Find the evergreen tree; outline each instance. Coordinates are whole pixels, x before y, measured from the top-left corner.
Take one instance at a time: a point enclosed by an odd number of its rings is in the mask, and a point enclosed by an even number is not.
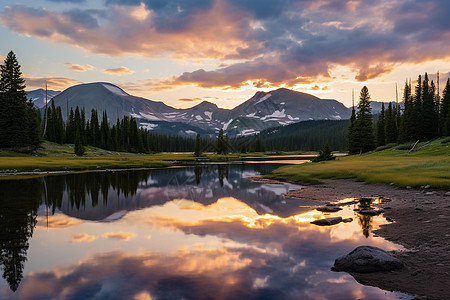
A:
[[[399,142],[406,142],[410,141],[414,139],[414,132],[415,128],[414,119],[414,105],[412,97],[412,89],[409,83],[406,81],[405,85],[403,97],[404,109],[401,118],[399,134]]]
[[[423,113],[422,104],[422,79],[421,75],[419,75],[417,84],[415,88],[415,94],[413,100],[413,104],[412,125],[412,132],[413,136],[411,137],[415,140],[423,138],[422,137],[422,117]]]
[[[319,156],[313,159],[313,162],[317,162],[329,160],[334,160],[335,158],[332,154],[330,146],[327,140],[319,152]]]
[[[366,152],[375,149],[375,139],[373,131],[373,119],[371,111],[370,102],[370,97],[368,89],[365,85],[360,92],[360,99],[358,105],[358,111],[356,115],[355,128],[355,142],[360,152]]]
[[[438,117],[436,108],[435,97],[435,90],[434,83],[429,84],[428,74],[426,72],[425,74],[422,87],[422,120],[421,124],[422,130],[421,129],[422,138],[428,140],[433,138],[437,136],[438,130]]]
[[[106,149],[110,149],[110,130],[106,111],[103,112],[102,121],[100,127],[100,148]]]
[[[352,112],[350,120],[350,124],[348,129],[347,142],[347,148],[350,154],[354,154],[358,152],[359,151],[357,142],[356,137],[356,113],[354,105],[352,107]]]
[[[397,136],[396,119],[396,115],[395,111],[396,109],[392,107],[392,102],[390,102],[388,106],[388,108],[386,112],[386,118],[385,131],[386,143],[396,143],[397,141]]]
[[[22,77],[18,61],[14,53],[11,50],[4,61],[4,64],[0,66],[1,73],[0,80],[0,129],[0,148],[5,147],[14,147],[31,146],[30,141],[39,139],[35,135],[39,135],[38,129],[31,128],[36,125],[35,121],[30,119],[32,117],[31,106],[27,104],[27,99],[25,91],[25,81]]]
[[[76,131],[75,124],[75,120],[73,108],[70,109],[69,117],[67,122],[66,131],[66,143],[70,143],[70,144],[74,143]]]
[[[225,139],[223,134],[223,130],[222,128],[219,132],[216,144],[217,154],[227,154],[226,151]]]
[[[378,146],[382,146],[386,144],[386,134],[385,127],[386,123],[385,122],[385,112],[384,103],[382,103],[382,106],[379,118],[378,118],[376,130],[376,145]]]
[[[450,136],[450,79],[447,79],[447,82],[445,88],[443,92],[443,96],[440,109],[440,118],[441,132],[443,136]]]
[[[100,128],[97,111],[94,109],[93,108],[91,112],[90,129],[90,135],[92,139],[91,141],[91,145],[97,147],[100,145],[100,141],[101,137]]]
[[[202,142],[200,134],[197,134],[196,139],[195,145],[194,156],[198,157],[202,155]]]
[[[85,151],[82,142],[81,134],[79,128],[76,133],[74,148],[74,151],[77,156],[80,156],[85,154]]]

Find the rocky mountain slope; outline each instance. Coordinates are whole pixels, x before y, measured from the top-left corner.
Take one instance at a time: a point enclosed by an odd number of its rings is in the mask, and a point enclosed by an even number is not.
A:
[[[156,132],[163,127],[166,134],[194,135],[198,132],[202,134],[216,134],[221,128],[231,136],[242,136],[254,134],[271,127],[290,124],[306,120],[335,120],[348,119],[352,111],[341,103],[335,100],[320,99],[311,95],[282,88],[269,92],[258,92],[251,98],[240,105],[230,110],[220,108],[213,104],[206,101],[187,109],[177,109],[169,106],[160,101],[154,101],[128,94],[119,87],[109,83],[101,82],[92,83],[76,85],[56,94],[51,93],[56,106],[61,106],[64,119],[68,114],[68,110],[77,106],[84,107],[87,119],[92,109],[98,110],[100,115],[103,111],[107,112],[110,122],[127,115],[135,117],[139,121],[140,125]],[[35,91],[28,93],[31,98]]]

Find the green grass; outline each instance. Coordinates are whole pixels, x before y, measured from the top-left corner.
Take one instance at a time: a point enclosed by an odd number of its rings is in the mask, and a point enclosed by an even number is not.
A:
[[[252,153],[223,155],[211,154],[206,154],[200,158],[196,158],[193,154],[186,153],[174,154],[170,153],[142,154],[136,154],[104,150],[90,146],[86,147],[86,155],[82,156],[74,156],[73,144],[65,144],[61,145],[50,142],[44,142],[36,153],[30,154],[19,153],[10,151],[0,151],[0,173],[30,172],[36,169],[43,171],[83,171],[109,169],[145,168],[158,167],[167,167],[172,165],[191,164],[198,162],[213,162],[243,160],[253,157],[263,157],[270,156],[270,153]],[[28,175],[14,175],[12,176],[0,176],[0,179],[18,179]]]
[[[409,153],[408,150],[400,150],[395,147],[363,156],[351,156],[338,158],[334,161],[323,162],[319,163],[311,163],[281,167],[267,177],[271,178],[288,179],[301,182],[318,182],[322,179],[352,179],[369,183],[389,183],[393,182],[397,186],[403,187],[410,186],[415,187],[428,184],[434,187],[445,188],[450,187],[450,143],[442,143],[438,140],[416,152]]]

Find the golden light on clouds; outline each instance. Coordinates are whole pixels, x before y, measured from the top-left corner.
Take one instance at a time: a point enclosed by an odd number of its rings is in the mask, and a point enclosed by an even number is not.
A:
[[[84,72],[90,70],[95,70],[95,67],[91,66],[93,65],[85,64],[86,65],[75,64],[67,62],[63,64],[70,70],[80,72]]]
[[[96,236],[94,236],[84,233],[80,233],[71,236],[71,242],[75,243],[86,242],[91,242],[95,240],[96,240]]]
[[[106,74],[118,75],[120,76],[126,74],[132,74],[136,72],[129,69],[126,67],[122,66],[122,67],[110,69],[104,69],[100,72],[102,72]]]
[[[102,237],[108,239],[115,239],[125,241],[127,241],[136,236],[137,235],[133,233],[115,232],[109,232],[104,234],[103,233]]]
[[[42,228],[55,229],[66,228],[70,227],[77,226],[83,223],[83,221],[60,214],[55,214],[57,215],[49,216],[38,216],[37,218],[38,222],[37,227]]]

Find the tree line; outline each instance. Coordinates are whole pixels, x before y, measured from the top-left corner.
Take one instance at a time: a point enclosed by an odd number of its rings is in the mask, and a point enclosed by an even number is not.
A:
[[[137,121],[134,117],[124,116],[121,120],[117,119],[112,125],[109,124],[107,113],[103,112],[100,119],[98,110],[92,109],[90,119],[86,118],[85,111],[77,106],[74,111],[72,107],[65,123],[63,119],[61,107],[55,107],[54,103],[52,100],[51,103],[44,113],[44,118],[42,126],[45,132],[44,136],[46,140],[61,144],[66,143],[75,144],[75,148],[89,145],[107,150],[137,153],[145,153],[165,151],[166,152],[174,152],[178,151],[182,152],[193,151],[195,142],[194,138],[187,138],[179,136],[174,136],[158,135],[150,132],[144,128],[140,128]],[[82,151],[75,151],[83,155]]]
[[[361,89],[357,111],[353,105],[348,131],[347,144],[349,152],[353,154],[370,151],[380,146],[393,143],[404,143],[414,141],[426,141],[443,136],[450,136],[450,79],[448,79],[441,98],[433,80],[430,81],[427,72],[423,78],[419,75],[413,95],[411,82],[406,82],[403,95],[404,108],[401,110],[399,105],[389,103],[387,109],[382,104],[382,109],[374,129],[370,103],[371,102],[368,88],[365,86]]]

